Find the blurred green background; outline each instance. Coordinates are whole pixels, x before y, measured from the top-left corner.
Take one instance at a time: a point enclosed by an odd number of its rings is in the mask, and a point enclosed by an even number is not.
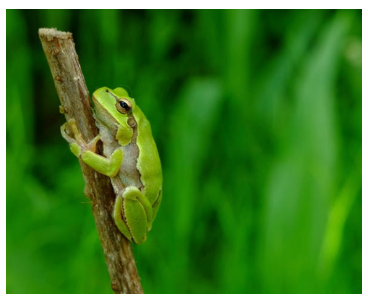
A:
[[[357,10],[7,10],[6,19],[6,139],[7,293],[112,293],[103,255],[88,202],[83,193],[84,185],[78,162],[60,135],[59,128],[65,119],[59,112],[59,102],[49,68],[38,37],[39,27],[52,27],[72,32],[82,68],[90,93],[102,86],[125,87],[137,101],[151,123],[163,164],[164,182],[163,202],[158,216],[145,244],[133,247],[139,273],[145,293],[362,293],[362,10]]]

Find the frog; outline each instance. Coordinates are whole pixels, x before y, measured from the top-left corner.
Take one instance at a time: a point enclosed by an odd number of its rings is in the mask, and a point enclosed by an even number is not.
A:
[[[77,127],[75,119],[71,119],[61,126],[61,133],[63,137],[69,144],[72,153],[97,172],[109,177],[116,196],[112,213],[112,217],[118,229],[128,240],[136,244],[144,243],[155,219],[162,200],[162,172],[161,163],[157,147],[154,139],[149,121],[136,103],[135,99],[130,97],[126,90],[120,87],[113,89],[103,87],[96,90],[92,95],[92,102],[93,114],[99,134],[89,142],[85,142]],[[103,151],[101,155],[96,152],[98,141],[102,141]]]

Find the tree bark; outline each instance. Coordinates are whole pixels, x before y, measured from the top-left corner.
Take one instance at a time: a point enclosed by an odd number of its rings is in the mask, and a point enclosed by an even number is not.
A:
[[[143,293],[130,243],[121,233],[117,228],[112,217],[113,206],[115,199],[115,195],[109,178],[96,172],[79,159],[86,186],[85,193],[92,203],[92,209],[97,229],[103,250],[111,281],[111,287],[115,293]],[[55,84],[56,89],[62,105],[61,110],[65,115],[67,122],[71,119],[75,119],[78,128],[86,142],[92,140],[98,133],[92,114],[89,95],[81,69],[71,33],[58,31],[55,29],[39,29],[39,35]],[[97,152],[102,153],[101,142],[99,143]]]

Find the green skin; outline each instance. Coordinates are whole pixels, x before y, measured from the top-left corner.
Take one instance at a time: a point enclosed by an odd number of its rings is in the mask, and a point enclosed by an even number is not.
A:
[[[129,97],[128,93],[122,88],[111,89],[104,87],[95,91],[92,97],[94,105],[94,116],[100,133],[89,143],[84,142],[73,118],[61,127],[62,136],[69,142],[71,151],[93,169],[109,177],[113,186],[116,196],[113,214],[116,225],[126,238],[137,244],[143,243],[146,239],[146,234],[151,228],[162,200],[162,173],[160,160],[156,145],[152,135],[150,124],[141,110],[136,104],[134,99]],[[103,143],[103,156],[96,154],[96,144],[100,139]],[[68,130],[72,133],[74,137],[68,136]]]

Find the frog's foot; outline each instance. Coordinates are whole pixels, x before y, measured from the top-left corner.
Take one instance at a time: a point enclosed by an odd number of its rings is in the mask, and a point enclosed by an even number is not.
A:
[[[86,151],[90,151],[94,153],[96,152],[96,145],[97,143],[100,139],[100,135],[98,135],[88,143],[86,143],[78,129],[76,123],[75,119],[70,119],[68,122],[64,123],[61,127],[61,133],[64,139],[70,144],[70,148],[73,153],[78,157],[83,153]]]
[[[142,194],[138,188],[131,186],[129,186],[120,194],[116,198],[113,216],[117,226],[127,239],[137,244],[142,244],[146,239],[146,235],[152,223],[152,208],[147,198]]]
[[[61,133],[64,139],[71,144],[72,143],[83,140],[80,135],[79,131],[77,127],[75,119],[70,119],[61,126]]]

